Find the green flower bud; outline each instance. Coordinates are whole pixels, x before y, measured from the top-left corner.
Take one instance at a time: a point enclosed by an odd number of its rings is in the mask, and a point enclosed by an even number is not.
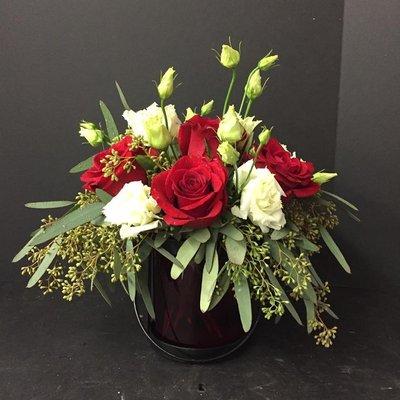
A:
[[[164,100],[169,98],[172,95],[173,91],[173,84],[175,71],[173,67],[170,67],[163,75],[157,88],[160,99]]]
[[[225,164],[234,165],[236,164],[239,159],[240,154],[230,143],[226,142],[222,142],[218,147],[217,150],[220,155],[222,160]]]
[[[269,53],[258,62],[258,66],[261,71],[265,71],[271,68],[276,63],[278,59],[278,55],[270,55],[270,53]]]
[[[241,123],[235,110],[232,104],[228,109],[228,110],[224,115],[220,123],[217,131],[217,135],[221,141],[226,141],[233,144],[239,141],[242,137],[244,129]]]
[[[263,88],[261,82],[261,77],[259,69],[257,69],[251,76],[245,87],[245,91],[246,95],[250,100],[254,100],[262,94]]]
[[[222,49],[220,57],[220,63],[225,67],[230,69],[235,68],[238,64],[240,60],[240,52],[234,49],[231,46],[223,44],[225,45],[222,45]]]
[[[188,107],[186,110],[185,122],[186,121],[190,119],[194,116],[197,115],[192,109],[193,108]]]
[[[260,133],[258,138],[260,143],[260,145],[265,145],[268,141],[271,135],[271,130],[265,127],[261,133]]]
[[[144,127],[146,131],[147,135],[147,141],[151,147],[159,150],[163,150],[167,148],[172,141],[172,137],[170,133],[166,127],[163,122],[163,118],[159,115],[155,115],[147,119],[144,123]]]
[[[210,114],[213,108],[214,102],[214,100],[212,100],[207,103],[202,105],[201,110],[201,114],[202,116]]]
[[[94,147],[102,143],[103,141],[103,131],[97,128],[95,124],[90,122],[84,121],[83,120],[80,124],[80,128],[79,132],[80,136],[85,138],[90,145]]]
[[[320,185],[321,185],[328,182],[332,179],[337,176],[337,173],[330,173],[322,172],[318,172],[314,174],[312,179],[313,181],[314,182]]]

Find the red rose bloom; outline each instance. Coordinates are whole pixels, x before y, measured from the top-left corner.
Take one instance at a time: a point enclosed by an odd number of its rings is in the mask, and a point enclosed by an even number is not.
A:
[[[262,168],[266,167],[272,172],[286,194],[287,198],[294,197],[302,198],[312,196],[319,191],[320,186],[312,181],[314,171],[314,167],[313,163],[305,161],[293,156],[290,152],[284,149],[277,139],[271,138],[265,146],[261,150],[256,161],[256,168]]]
[[[80,179],[84,183],[83,188],[94,192],[98,187],[113,196],[114,196],[121,190],[125,183],[139,180],[147,184],[147,177],[146,172],[137,162],[133,160],[133,157],[140,154],[145,154],[143,149],[139,148],[131,150],[132,138],[131,136],[125,136],[124,138],[107,149],[95,155],[93,159],[93,163],[91,167],[81,175]],[[113,170],[118,180],[112,180],[111,176],[105,177],[104,174],[103,169],[105,165],[103,161],[106,156],[111,154],[112,150],[117,151],[122,160],[121,163]],[[124,169],[124,166],[128,160],[132,163],[132,167],[128,170]]]
[[[198,157],[205,156],[212,158],[218,157],[217,149],[219,144],[219,141],[216,132],[218,128],[220,120],[216,117],[215,119],[203,117],[199,115],[195,115],[190,119],[182,124],[181,124],[178,135],[178,142],[182,155],[190,155]]]
[[[177,226],[189,226],[195,228],[200,228],[208,226],[220,215],[227,202],[226,182],[228,178],[226,169],[218,159],[209,160],[205,157],[183,156],[172,167],[172,168],[153,177],[151,188],[151,194],[165,213],[164,220],[168,225]]]

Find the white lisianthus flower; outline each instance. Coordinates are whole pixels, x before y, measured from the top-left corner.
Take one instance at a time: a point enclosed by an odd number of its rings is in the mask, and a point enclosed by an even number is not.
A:
[[[282,205],[281,196],[285,196],[284,192],[276,180],[273,174],[266,168],[253,168],[250,177],[248,178],[249,173],[252,167],[253,161],[249,160],[237,169],[237,179],[239,187],[244,186],[241,193],[240,206],[234,206],[231,210],[232,214],[243,219],[249,219],[265,233],[271,228],[275,230],[280,230],[286,223],[285,216],[282,210]],[[235,173],[234,181],[236,185],[236,173]]]
[[[251,134],[254,130],[262,121],[260,120],[254,120],[255,116],[243,118],[238,114],[239,121],[242,126],[247,134]]]
[[[120,225],[120,235],[123,240],[129,237],[135,237],[141,232],[157,228],[159,222],[155,220],[156,214],[161,211],[155,200],[150,194],[150,187],[144,184],[140,181],[134,181],[124,185],[117,195],[102,209],[105,216],[105,222],[114,225]]]
[[[228,110],[223,116],[218,127],[217,134],[218,138],[222,141],[226,141],[233,144],[239,141],[242,137],[244,129],[239,120],[239,117],[235,110],[232,104],[228,109]]]
[[[161,108],[156,103],[152,103],[148,108],[137,111],[129,110],[124,111],[123,116],[132,130],[134,136],[142,138],[145,144],[149,145],[150,140],[149,135],[154,134],[150,128],[149,121],[154,120],[161,121],[165,128],[165,122],[163,113]],[[171,104],[164,107],[167,116],[169,131],[171,138],[176,138],[181,122],[178,117],[174,105]]]

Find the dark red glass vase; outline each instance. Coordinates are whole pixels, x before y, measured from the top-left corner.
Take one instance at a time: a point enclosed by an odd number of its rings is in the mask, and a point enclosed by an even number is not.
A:
[[[203,264],[189,263],[181,277],[175,280],[170,277],[171,262],[156,253],[152,259],[152,272],[153,300],[156,318],[151,327],[153,334],[165,342],[178,346],[201,349],[224,346],[240,340],[246,335],[242,327],[236,301],[232,290],[228,290],[217,306],[210,311],[202,313],[199,306]]]

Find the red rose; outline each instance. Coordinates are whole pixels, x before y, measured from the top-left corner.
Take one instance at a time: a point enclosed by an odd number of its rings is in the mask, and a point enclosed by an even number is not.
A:
[[[177,226],[188,226],[196,228],[200,228],[208,226],[220,215],[227,202],[226,182],[228,178],[226,169],[218,159],[209,160],[205,157],[183,156],[172,167],[172,168],[153,177],[151,188],[151,194],[165,213],[164,220],[168,225]]]
[[[312,196],[319,191],[320,186],[312,181],[314,171],[314,167],[313,163],[305,161],[293,156],[290,152],[284,149],[277,139],[271,138],[265,146],[261,150],[256,161],[256,167],[259,168],[267,167],[272,172],[286,194],[287,198],[294,197],[302,198]]]
[[[124,138],[107,149],[95,155],[93,159],[93,165],[81,175],[80,179],[84,183],[83,188],[92,191],[99,188],[114,196],[121,190],[125,183],[139,180],[147,184],[147,177],[146,172],[133,158],[137,155],[146,153],[140,148],[131,150],[132,136],[125,136]],[[104,160],[106,160],[106,156],[111,155],[112,151],[116,151],[121,158],[121,162],[114,168],[114,173],[117,179],[112,181],[111,176],[105,177],[103,170],[105,166]],[[132,164],[130,168],[123,168],[128,161]]]
[[[181,124],[178,135],[178,142],[182,155],[190,155],[198,157],[205,156],[212,158],[218,157],[217,149],[219,144],[219,141],[216,132],[218,128],[220,120],[216,117],[215,119],[203,117],[199,115],[195,115],[190,119],[182,124]]]

